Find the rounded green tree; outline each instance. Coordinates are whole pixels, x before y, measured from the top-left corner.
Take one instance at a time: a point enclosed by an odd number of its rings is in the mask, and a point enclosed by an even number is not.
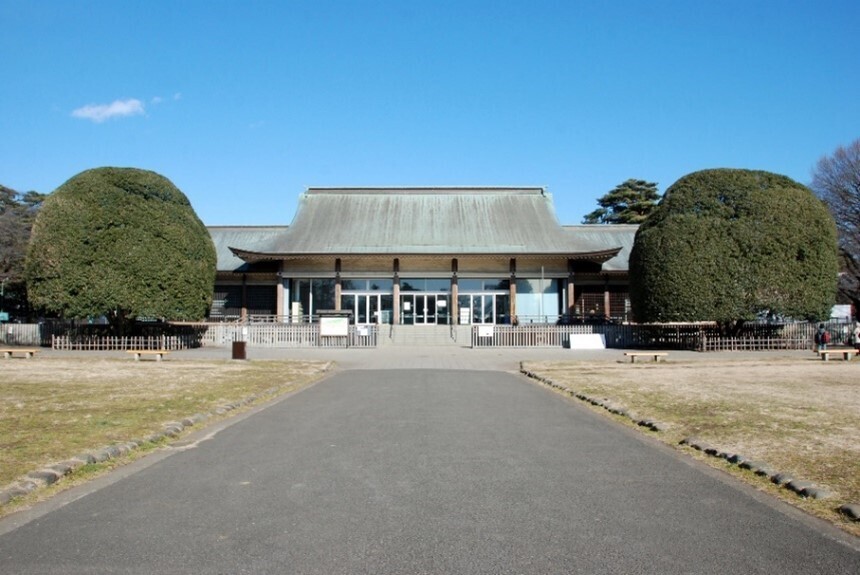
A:
[[[838,275],[836,228],[827,208],[809,189],[787,177],[767,172],[735,169],[715,169],[696,172],[683,177],[668,189],[658,207],[638,229],[630,258],[631,302],[636,320],[643,322],[695,321],[716,321],[728,329],[767,313],[799,319],[818,319],[828,317],[835,300]]]
[[[85,171],[73,177],[47,197],[34,223],[25,266],[29,298],[32,304],[71,318],[106,316],[110,322],[120,326],[136,318],[156,318],[168,320],[196,320],[204,317],[210,304],[216,264],[215,250],[207,230],[197,216],[185,195],[166,178],[154,172],[130,168],[105,167]]]

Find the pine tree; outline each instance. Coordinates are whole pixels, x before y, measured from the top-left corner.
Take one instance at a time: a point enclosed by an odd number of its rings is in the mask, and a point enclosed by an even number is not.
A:
[[[641,224],[656,207],[660,197],[656,184],[644,180],[628,179],[600,198],[597,203],[602,206],[584,217],[583,224]]]

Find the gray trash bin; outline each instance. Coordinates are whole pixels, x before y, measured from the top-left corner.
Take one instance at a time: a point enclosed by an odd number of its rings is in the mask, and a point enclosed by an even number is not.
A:
[[[232,344],[232,360],[246,360],[246,342],[242,341],[233,341]]]

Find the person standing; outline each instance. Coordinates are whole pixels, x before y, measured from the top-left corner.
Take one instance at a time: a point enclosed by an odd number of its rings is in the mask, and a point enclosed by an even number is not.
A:
[[[814,341],[817,347],[816,348],[817,351],[823,351],[827,349],[827,345],[830,341],[830,336],[829,332],[825,328],[825,323],[820,323],[814,337]]]

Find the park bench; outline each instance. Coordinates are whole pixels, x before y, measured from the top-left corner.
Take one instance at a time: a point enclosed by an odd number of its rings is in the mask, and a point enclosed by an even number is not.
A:
[[[630,357],[631,363],[635,363],[636,357],[653,357],[654,362],[659,362],[661,358],[664,358],[668,356],[668,352],[625,352],[624,356]]]
[[[30,358],[34,357],[39,350],[35,349],[15,348],[4,348],[0,350],[3,354],[5,359],[10,359],[15,354],[23,354],[26,358]]]
[[[823,361],[829,361],[829,357],[831,354],[835,355],[842,354],[844,360],[849,361],[860,352],[860,350],[852,348],[830,348],[832,349],[816,350],[816,353],[820,356]]]
[[[135,361],[139,361],[142,356],[154,356],[157,361],[161,361],[165,355],[171,353],[167,350],[127,350],[127,353],[133,354]]]

